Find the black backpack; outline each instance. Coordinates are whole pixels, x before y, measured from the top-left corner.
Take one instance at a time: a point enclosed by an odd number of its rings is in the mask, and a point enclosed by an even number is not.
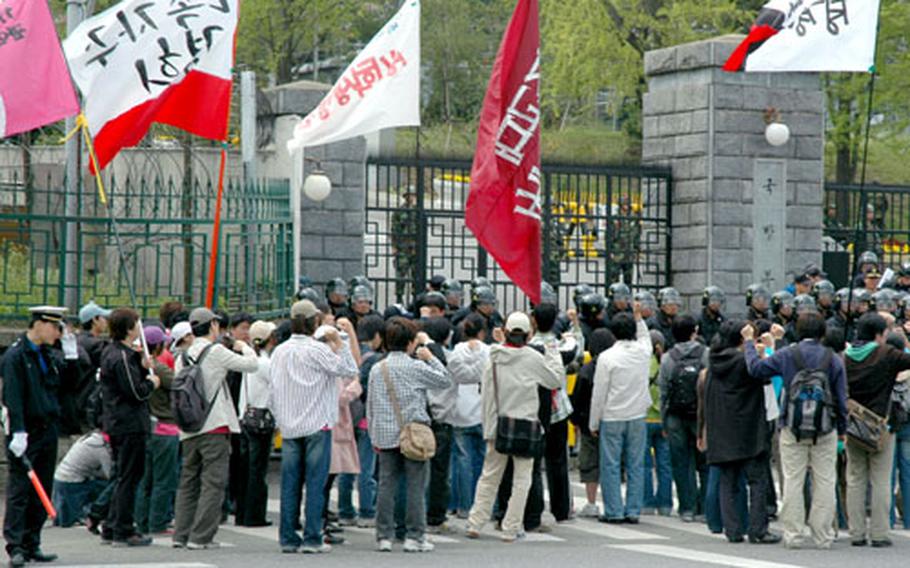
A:
[[[172,408],[176,424],[185,433],[197,433],[202,429],[211,411],[211,408],[221,389],[220,387],[210,401],[205,397],[205,381],[201,365],[208,352],[216,344],[212,343],[205,347],[195,361],[186,352],[182,355],[184,365],[174,379],[170,390]]]
[[[673,348],[668,352],[674,364],[667,382],[667,412],[678,417],[694,420],[697,416],[697,383],[699,374],[703,367],[704,346],[699,345],[684,356],[679,349]]]
[[[787,412],[785,422],[798,441],[811,437],[814,444],[819,436],[831,432],[834,428],[833,412],[834,406],[829,380],[829,370],[833,352],[828,348],[818,368],[807,368],[798,344],[791,348],[797,372],[784,392],[784,406]]]

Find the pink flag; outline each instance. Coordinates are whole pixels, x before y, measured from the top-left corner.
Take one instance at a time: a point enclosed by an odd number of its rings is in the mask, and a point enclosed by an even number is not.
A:
[[[79,113],[79,107],[46,0],[0,0],[0,107],[0,138],[27,131]]]

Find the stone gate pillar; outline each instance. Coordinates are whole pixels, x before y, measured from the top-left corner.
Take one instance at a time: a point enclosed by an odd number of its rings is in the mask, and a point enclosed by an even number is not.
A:
[[[704,286],[717,285],[727,292],[729,313],[745,313],[744,290],[752,282],[762,282],[773,292],[784,287],[794,274],[810,262],[821,263],[824,136],[824,101],[817,73],[726,73],[720,68],[743,36],[726,36],[649,52],[644,56],[648,90],[643,99],[643,161],[647,164],[671,166],[673,177],[672,212],[672,281],[687,300],[690,310],[699,309],[698,298]],[[791,133],[788,143],[775,148],[765,140],[765,110],[774,107]]]

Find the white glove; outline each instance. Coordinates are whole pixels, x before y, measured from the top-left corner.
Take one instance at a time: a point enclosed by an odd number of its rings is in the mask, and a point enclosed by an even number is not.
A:
[[[17,432],[13,434],[12,440],[9,445],[10,452],[16,457],[21,457],[25,454],[27,447],[27,432]]]
[[[77,339],[75,335],[69,332],[64,334],[61,340],[62,349],[66,360],[74,360],[78,359],[77,343]]]

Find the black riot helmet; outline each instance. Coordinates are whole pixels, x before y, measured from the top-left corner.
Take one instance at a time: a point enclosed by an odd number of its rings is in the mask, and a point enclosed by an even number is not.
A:
[[[682,299],[680,293],[674,287],[666,287],[658,290],[657,301],[658,307],[662,307],[668,305],[682,306]]]
[[[704,289],[702,296],[702,307],[716,306],[717,312],[725,308],[726,296],[722,289],[716,286],[709,286]]]
[[[347,285],[343,279],[336,277],[329,281],[325,286],[326,299],[332,302],[332,295],[336,295],[340,297],[335,303],[337,305],[347,302],[348,290]]]
[[[318,293],[314,288],[310,287],[305,287],[298,290],[296,295],[297,300],[308,300],[314,303],[314,304],[322,300],[321,299]]]
[[[653,312],[657,310],[658,308],[656,299],[651,292],[645,290],[637,292],[634,296],[634,301],[639,303],[643,309],[647,309]]]
[[[813,297],[807,294],[800,294],[795,297],[793,301],[794,309],[797,315],[798,315],[812,311],[817,311],[817,306]]]
[[[481,288],[483,287],[492,288],[492,284],[486,277],[478,276],[471,280],[470,284],[472,289]]]
[[[472,304],[477,305],[484,304],[497,305],[497,300],[492,288],[482,286],[472,290]]]
[[[811,293],[817,304],[824,306],[831,305],[834,301],[835,292],[836,292],[834,285],[828,280],[820,280],[813,285]]]
[[[632,299],[632,294],[630,288],[625,283],[619,282],[610,285],[608,289],[608,297],[611,302],[616,302],[621,301],[630,302]]]
[[[756,283],[746,288],[745,297],[747,307],[754,307],[754,303],[764,300],[765,310],[770,300],[770,294],[764,286]]]
[[[356,289],[359,286],[364,286],[368,288],[372,291],[374,287],[372,283],[366,276],[362,275],[358,275],[350,279],[348,289],[352,291]]]
[[[776,315],[780,313],[781,309],[785,307],[794,307],[794,297],[789,291],[781,291],[774,293],[771,297],[770,305],[771,307],[772,313]]]
[[[595,319],[603,312],[606,307],[606,302],[602,295],[595,293],[590,293],[585,295],[580,299],[579,306],[579,311],[582,318],[589,320]]]
[[[447,302],[453,305],[459,305],[463,302],[464,294],[464,288],[462,283],[458,280],[449,278],[443,283],[441,291],[446,296]]]
[[[578,310],[580,310],[580,302],[582,298],[586,295],[594,293],[593,289],[590,285],[582,283],[575,286],[573,290],[573,302]]]

